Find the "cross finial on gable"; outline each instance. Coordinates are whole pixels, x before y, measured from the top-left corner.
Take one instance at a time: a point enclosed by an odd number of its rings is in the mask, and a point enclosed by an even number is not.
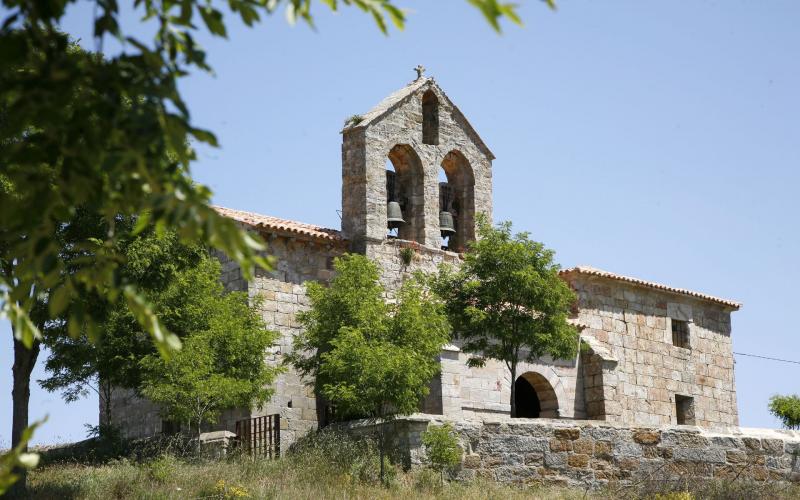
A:
[[[417,73],[417,79],[419,79],[423,77],[423,73],[425,72],[425,67],[421,65],[419,65],[414,69]]]

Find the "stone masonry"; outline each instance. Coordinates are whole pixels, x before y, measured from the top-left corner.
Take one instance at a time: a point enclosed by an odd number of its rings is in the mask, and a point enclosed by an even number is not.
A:
[[[519,419],[498,416],[481,420],[456,420],[419,414],[392,421],[393,451],[395,460],[410,467],[425,462],[425,451],[420,437],[429,425],[439,425],[446,421],[452,423],[459,438],[463,458],[456,475],[463,480],[480,477],[503,482],[538,483],[587,487],[621,487],[649,482],[681,484],[702,480],[800,481],[800,432],[757,429],[737,429],[723,434],[691,426],[623,426],[605,422],[581,420]],[[374,423],[359,421],[344,426],[351,433],[365,435],[374,432]]]
[[[540,359],[520,365],[518,380],[511,380],[504,363],[490,361],[482,368],[470,368],[457,340],[444,347],[440,356],[441,374],[431,381],[430,394],[419,406],[427,414],[482,426],[479,435],[487,442],[478,467],[466,466],[476,461],[468,455],[464,470],[492,470],[507,466],[518,470],[533,453],[542,455],[536,467],[555,470],[556,461],[591,464],[575,466],[575,477],[585,473],[598,480],[602,477],[592,465],[608,440],[594,436],[611,428],[620,441],[644,458],[669,442],[662,430],[656,447],[638,442],[624,426],[661,426],[685,424],[720,432],[734,431],[738,425],[733,366],[730,314],[741,306],[733,301],[585,267],[574,267],[560,274],[578,294],[572,321],[581,330],[579,353],[574,360]],[[310,281],[326,283],[333,277],[333,259],[347,252],[363,253],[379,265],[388,301],[414,271],[435,272],[441,265],[460,266],[463,251],[475,237],[476,219],[480,213],[492,220],[492,162],[494,156],[461,112],[433,79],[420,76],[366,113],[352,117],[342,130],[342,231],[221,207],[216,210],[266,239],[276,266],[246,282],[236,264],[220,254],[226,288],[246,292],[255,300],[258,296],[264,323],[281,337],[265,356],[265,363],[279,364],[300,330],[295,315],[309,306],[305,284]],[[587,423],[573,424],[580,436],[568,451],[543,450],[538,440],[529,453],[494,452],[495,426],[474,423],[507,417],[512,383],[527,389],[521,403],[544,422],[586,419],[624,427],[593,427]],[[234,430],[236,419],[276,413],[281,414],[283,448],[324,421],[325,411],[306,380],[290,369],[277,378],[274,396],[263,408],[229,411],[212,430]],[[120,392],[112,411],[127,437],[143,437],[161,432],[162,424],[157,407],[129,392]],[[528,437],[549,440],[555,435],[527,418],[499,426],[511,442],[514,430],[547,434]],[[404,221],[390,235],[386,211],[389,201],[401,208]],[[455,232],[445,239],[440,224],[444,212],[452,216]],[[592,453],[582,453],[573,445],[586,436],[592,437]],[[611,452],[610,471],[626,471]],[[690,446],[667,447],[679,455]],[[714,463],[713,471],[730,462],[726,454],[726,462]],[[440,183],[440,171],[448,182]]]

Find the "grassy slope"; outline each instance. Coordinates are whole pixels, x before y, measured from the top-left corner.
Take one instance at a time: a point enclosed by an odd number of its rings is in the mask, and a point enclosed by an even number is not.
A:
[[[489,482],[455,483],[439,486],[437,475],[426,470],[407,474],[395,473],[388,488],[383,487],[373,478],[364,478],[354,474],[303,466],[292,460],[268,461],[239,460],[228,462],[187,463],[165,458],[150,463],[136,464],[125,461],[98,466],[60,464],[47,466],[32,473],[29,477],[31,498],[52,499],[84,498],[89,499],[126,498],[236,498],[237,492],[253,498],[309,499],[384,499],[439,498],[464,500],[476,498],[516,499],[543,498],[575,499],[583,498],[583,491],[562,489],[520,488]]]
[[[610,489],[592,492],[576,489],[530,485],[517,486],[480,480],[464,483],[453,482],[442,486],[438,475],[430,470],[418,470],[406,473],[395,467],[388,467],[388,487],[381,486],[378,477],[379,464],[375,447],[368,441],[358,441],[333,433],[319,433],[308,438],[279,461],[253,460],[247,457],[234,457],[221,461],[203,461],[176,458],[172,455],[159,454],[165,449],[146,455],[154,458],[135,460],[122,459],[87,465],[76,461],[46,464],[29,473],[29,493],[31,498],[66,500],[76,498],[84,499],[135,498],[158,499],[162,498],[213,499],[245,497],[255,498],[306,499],[428,499],[437,498],[459,500],[482,499],[553,499],[654,498],[661,500],[689,500],[693,498],[732,499],[767,498],[771,500],[800,498],[800,487],[767,482],[750,482],[742,480],[699,484],[691,487],[695,495],[683,493],[663,494],[668,490],[682,485],[655,483],[634,488]]]

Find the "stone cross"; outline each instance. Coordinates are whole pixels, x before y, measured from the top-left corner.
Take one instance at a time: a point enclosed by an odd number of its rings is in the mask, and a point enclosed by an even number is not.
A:
[[[425,70],[425,67],[421,65],[419,65],[413,69],[417,72],[417,79],[423,78],[422,77]]]

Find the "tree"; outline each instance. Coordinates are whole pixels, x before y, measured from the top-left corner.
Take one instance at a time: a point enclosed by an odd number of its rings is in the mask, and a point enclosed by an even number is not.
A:
[[[196,431],[198,439],[204,423],[214,422],[224,409],[260,407],[268,400],[272,393],[271,385],[279,369],[267,364],[265,358],[267,348],[276,340],[277,334],[266,329],[256,307],[249,306],[246,292],[225,293],[219,283],[215,296],[194,305],[206,308],[208,326],[202,330],[188,332],[182,349],[167,359],[153,351],[141,360],[141,394],[162,406],[163,415],[170,420],[187,423]]]
[[[304,376],[312,376],[317,391],[334,405],[338,418],[368,418],[375,421],[380,458],[381,478],[383,482],[387,423],[398,415],[410,414],[417,410],[422,399],[428,394],[429,384],[440,368],[438,357],[442,347],[449,339],[449,326],[441,303],[423,284],[420,276],[406,281],[398,292],[396,302],[388,305],[384,300],[384,289],[380,284],[378,267],[363,255],[347,255],[335,260],[336,275],[328,288],[312,283],[308,287],[311,309],[298,317],[305,330],[294,339],[294,350],[287,358]]]
[[[511,236],[511,222],[505,222],[493,228],[484,217],[478,219],[478,240],[471,243],[458,270],[442,267],[432,286],[445,301],[447,313],[456,336],[463,341],[463,350],[474,355],[468,362],[473,366],[482,366],[487,359],[494,359],[505,363],[511,375],[511,417],[516,416],[515,384],[518,364],[522,361],[532,361],[544,355],[565,359],[573,357],[576,353],[578,341],[577,330],[566,321],[576,297],[567,284],[558,276],[559,266],[553,262],[554,253],[542,244],[531,240],[526,232]]]
[[[77,49],[60,29],[67,8],[76,1],[46,0],[2,0],[7,14],[0,28],[0,216],[0,319],[9,318],[15,342],[15,385],[28,386],[30,370],[38,354],[35,343],[45,322],[32,320],[31,313],[42,297],[48,298],[47,315],[54,319],[69,310],[65,329],[74,335],[83,327],[94,329],[94,318],[68,306],[72,299],[95,293],[113,302],[123,299],[163,354],[179,346],[178,337],[166,330],[134,284],[118,279],[117,269],[122,257],[115,249],[117,241],[151,227],[175,229],[184,242],[199,241],[224,252],[239,263],[246,278],[251,276],[255,266],[269,267],[260,253],[265,245],[210,208],[210,189],[192,182],[189,167],[196,154],[187,145],[193,140],[217,146],[215,135],[192,124],[189,111],[181,97],[178,82],[194,70],[211,71],[205,53],[195,40],[200,24],[214,36],[227,37],[223,12],[198,0],[134,2],[155,35],[150,41],[123,31],[118,1],[98,2],[93,13],[96,55]],[[92,255],[68,276],[55,235],[80,208],[102,216],[110,230],[100,237],[78,243]],[[311,0],[230,0],[227,9],[249,27],[284,6],[290,23],[299,18],[312,25]],[[387,18],[402,29],[406,15],[389,0],[343,0],[343,5],[354,5],[372,16],[382,32],[387,33]],[[469,0],[499,32],[501,17],[520,23],[514,5],[493,0]],[[12,424],[12,447],[18,444],[27,421],[24,390],[15,391],[15,417]],[[112,57],[103,54],[103,43],[108,36],[123,44],[124,50]],[[139,218],[138,226],[123,230],[114,224],[118,216]],[[340,2],[322,0],[335,11]]]
[[[433,469],[440,473],[442,484],[444,484],[444,472],[452,469],[461,462],[462,451],[458,443],[458,438],[454,431],[452,424],[448,423],[441,425],[430,425],[422,435],[422,442],[427,454],[427,459]]]
[[[132,285],[113,281],[118,256],[106,246],[122,234],[112,229],[117,215],[140,216],[141,227],[152,225],[171,226],[186,241],[199,240],[224,251],[241,264],[248,277],[255,266],[265,264],[258,254],[264,245],[209,208],[210,190],[193,183],[188,170],[195,153],[185,145],[194,140],[217,146],[213,133],[191,125],[189,111],[178,92],[178,80],[196,70],[211,71],[205,53],[195,41],[198,17],[211,35],[228,37],[223,12],[206,3],[195,0],[160,2],[148,0],[136,3],[156,26],[154,39],[150,42],[123,32],[118,2],[99,2],[95,11],[94,34],[98,55],[77,49],[59,29],[70,1],[2,0],[8,12],[0,29],[0,136],[3,163],[2,180],[16,195],[2,197],[1,238],[6,265],[0,278],[0,312],[15,324],[15,334],[28,348],[40,332],[28,317],[36,294],[57,292],[69,298],[94,290],[114,299],[120,295],[140,309],[143,323],[162,349],[177,340],[164,331]],[[79,273],[62,283],[57,283],[58,270],[63,266],[53,235],[78,207],[89,207],[105,217],[113,231],[95,243],[96,257],[92,272]],[[299,18],[312,25],[311,0],[264,1],[230,0],[227,7],[249,27],[284,4],[289,22]],[[343,0],[371,15],[382,32],[387,33],[386,18],[402,29],[406,15],[389,0]],[[495,0],[471,0],[497,31],[502,16],[519,23],[514,4],[503,4]],[[116,38],[126,49],[112,58],[101,54],[105,37]],[[335,0],[322,0],[334,11],[339,6]],[[64,301],[59,301],[51,314],[57,314]],[[82,318],[72,317],[68,320],[79,324]]]
[[[773,395],[770,400],[769,405],[770,412],[781,421],[784,427],[795,430],[800,429],[800,396],[796,395],[788,396]]]
[[[83,298],[80,302],[84,308],[94,310],[98,328],[105,332],[102,337],[93,342],[87,330],[75,337],[63,333],[63,322],[57,322],[44,329],[44,342],[51,352],[45,366],[49,377],[39,382],[47,391],[61,391],[65,400],[70,402],[85,396],[90,391],[97,393],[107,419],[99,423],[101,432],[111,427],[110,412],[114,387],[138,390],[141,380],[139,359],[157,351],[127,305],[123,303],[110,303],[95,295]],[[118,271],[128,280],[134,282],[159,314],[162,323],[180,339],[192,332],[207,329],[212,309],[209,305],[217,300],[220,292],[220,271],[217,259],[209,255],[201,245],[184,245],[174,233],[168,232],[161,236],[153,233],[143,234],[120,244],[125,261]]]

